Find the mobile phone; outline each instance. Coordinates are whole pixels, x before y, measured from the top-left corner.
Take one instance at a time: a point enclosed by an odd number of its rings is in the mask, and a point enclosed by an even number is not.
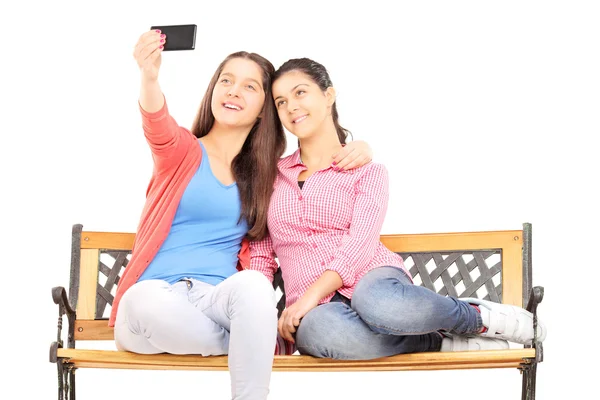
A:
[[[195,48],[196,29],[198,25],[192,24],[186,25],[160,25],[152,26],[150,30],[159,30],[166,35],[166,39],[163,51],[192,50]]]

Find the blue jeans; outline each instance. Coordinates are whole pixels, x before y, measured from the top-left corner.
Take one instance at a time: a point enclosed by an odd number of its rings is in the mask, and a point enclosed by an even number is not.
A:
[[[467,303],[453,298],[440,295],[426,288],[414,285],[402,270],[395,267],[386,266],[370,270],[357,284],[351,301],[337,293],[331,302],[318,306],[305,315],[296,333],[296,341],[299,352],[317,357],[351,360],[371,359],[405,353],[439,351],[441,346],[442,336],[438,331],[446,331],[458,334],[465,334],[479,332],[483,326],[479,312]]]

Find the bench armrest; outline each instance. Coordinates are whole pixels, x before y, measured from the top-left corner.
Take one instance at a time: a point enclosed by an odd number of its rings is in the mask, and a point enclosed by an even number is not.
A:
[[[59,309],[60,317],[66,313],[68,315],[75,315],[75,310],[71,306],[65,288],[61,286],[52,288],[52,297],[55,304],[59,305]]]
[[[544,288],[540,286],[537,286],[532,288],[526,309],[536,315],[537,311],[537,306],[542,302],[544,295]]]
[[[542,302],[544,295],[544,288],[540,286],[537,286],[532,288],[526,309],[533,314],[534,334],[533,344],[532,347],[536,349],[536,358],[538,362],[543,361],[543,347],[542,343],[537,340],[537,309],[538,305]]]
[[[62,331],[63,315],[66,315],[68,320],[68,333],[67,348],[74,348],[75,343],[74,338],[74,328],[76,316],[76,312],[70,304],[65,288],[60,286],[52,288],[52,297],[55,304],[59,305],[59,312],[57,328],[58,328],[57,335],[57,340],[51,344],[50,355],[50,362],[56,362],[57,358],[56,354],[58,348],[63,348]]]

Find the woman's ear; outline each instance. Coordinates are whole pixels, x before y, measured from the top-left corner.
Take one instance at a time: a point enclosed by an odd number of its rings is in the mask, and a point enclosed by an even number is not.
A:
[[[336,99],[336,92],[334,88],[332,87],[328,87],[325,93],[325,95],[327,99],[327,104],[330,108],[335,103]]]

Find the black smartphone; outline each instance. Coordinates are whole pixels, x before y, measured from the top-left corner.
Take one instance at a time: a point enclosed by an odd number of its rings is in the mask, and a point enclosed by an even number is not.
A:
[[[152,26],[150,30],[159,30],[166,35],[166,40],[163,51],[192,50],[195,48],[196,29],[198,25],[192,24],[186,25],[162,25]]]

